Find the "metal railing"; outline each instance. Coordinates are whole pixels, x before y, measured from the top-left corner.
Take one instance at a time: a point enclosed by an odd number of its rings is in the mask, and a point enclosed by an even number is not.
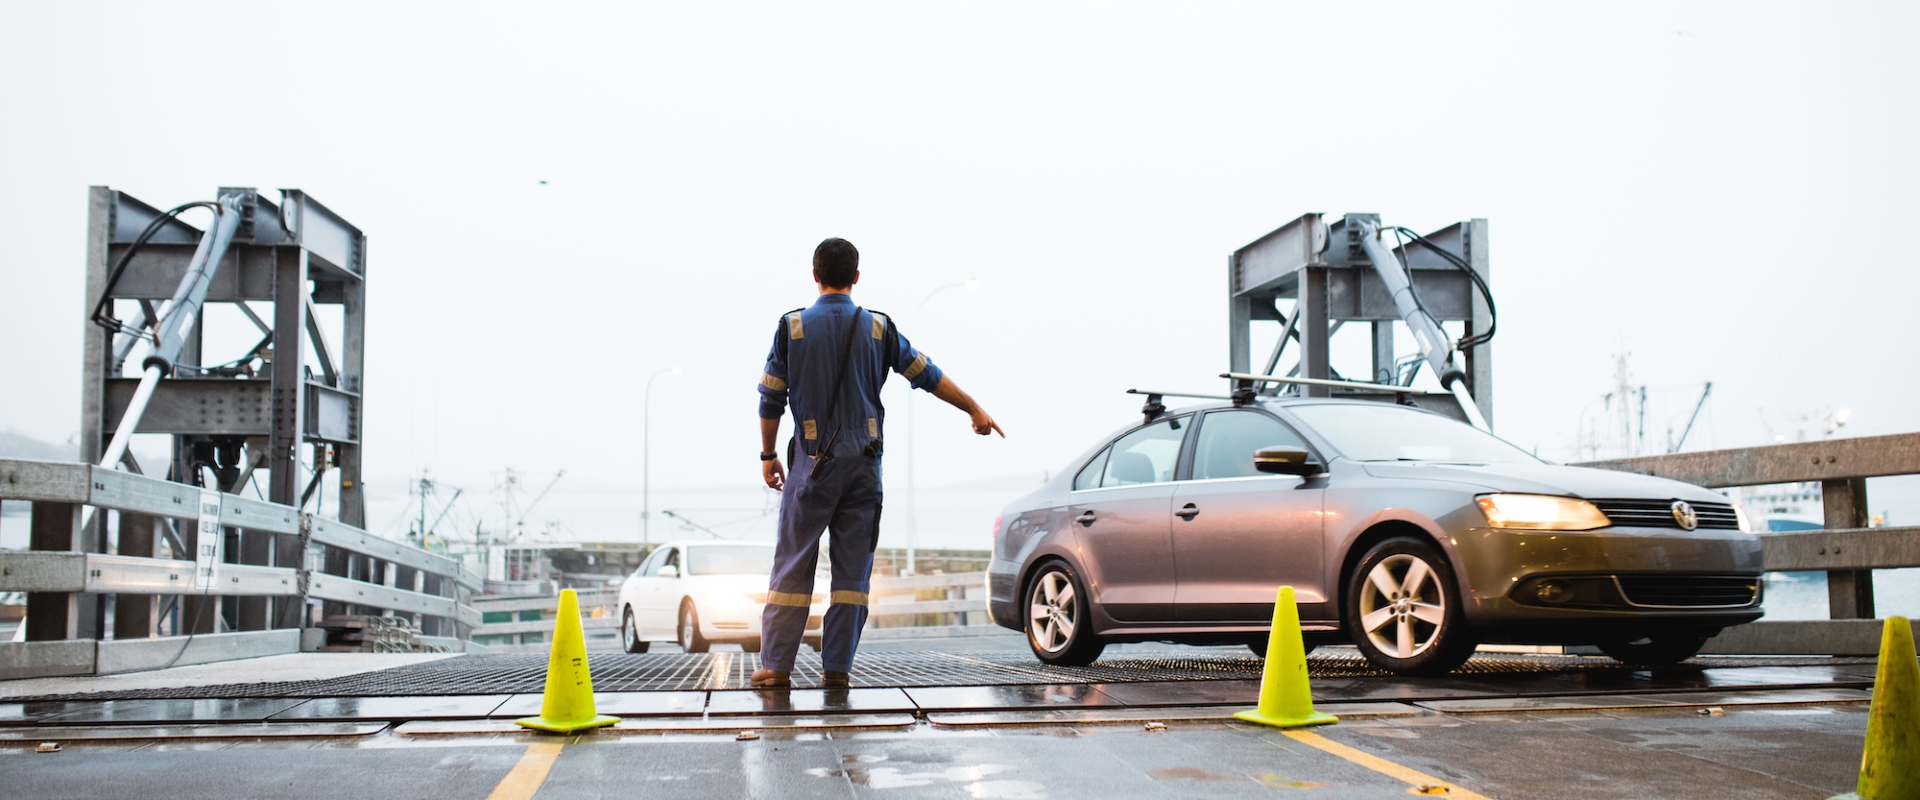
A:
[[[934,575],[874,577],[870,584],[869,626],[862,638],[927,638],[988,633],[1000,630],[992,622],[986,610],[986,572],[966,572]]]
[[[483,582],[454,559],[377,537],[355,527],[286,506],[86,464],[0,459],[0,501],[31,502],[30,551],[0,552],[0,592],[26,592],[25,641],[0,643],[0,677],[100,674],[298,651],[325,639],[308,610],[311,599],[341,613],[417,615],[427,642],[457,646],[479,617],[466,600]],[[123,551],[130,542],[147,553],[109,553],[109,514],[116,516]],[[158,539],[176,556],[194,554],[197,560],[155,557]],[[115,615],[109,637],[105,598],[113,595]],[[156,636],[170,616],[176,636]],[[225,542],[238,538],[238,552],[228,552]],[[165,613],[155,598],[171,598]]]
[[[468,646],[469,652],[503,653],[547,652],[556,621],[558,595],[536,597],[476,598],[472,601],[473,608],[483,621],[473,627],[471,634],[475,639]],[[617,630],[620,623],[619,592],[617,588],[578,591],[577,595],[583,631]],[[605,650],[596,646],[598,638],[589,633],[588,650]],[[509,615],[507,620],[484,621],[487,616]],[[500,640],[511,635],[512,641]],[[611,641],[619,642],[616,635]]]
[[[1878,649],[1881,623],[1875,622],[1872,569],[1920,567],[1920,527],[1868,527],[1866,478],[1920,474],[1920,432],[1613,460],[1575,465],[1660,476],[1714,489],[1816,481],[1821,484],[1825,529],[1787,532],[1762,532],[1764,569],[1770,572],[1823,571],[1827,573],[1830,620],[1761,621],[1729,629],[1707,645],[1706,653],[1873,655]]]

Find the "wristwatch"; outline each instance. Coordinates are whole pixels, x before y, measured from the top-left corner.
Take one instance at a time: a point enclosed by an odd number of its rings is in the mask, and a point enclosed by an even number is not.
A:
[[[759,455],[762,462],[775,460],[777,458],[777,454],[773,453],[763,453]]]

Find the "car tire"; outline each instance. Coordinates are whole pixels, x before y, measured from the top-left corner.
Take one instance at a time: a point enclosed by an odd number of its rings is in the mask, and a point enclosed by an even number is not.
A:
[[[628,653],[648,653],[650,643],[640,637],[637,630],[636,622],[632,611],[630,607],[624,609],[621,633],[622,643],[624,651]]]
[[[1401,675],[1427,676],[1444,674],[1458,667],[1473,655],[1477,641],[1466,621],[1453,571],[1441,553],[1428,543],[1410,538],[1393,538],[1375,545],[1362,557],[1348,581],[1343,602],[1343,619],[1350,635],[1363,656],[1376,666]]]
[[[709,651],[710,643],[702,634],[699,627],[697,610],[690,598],[681,604],[677,634],[679,643],[685,653],[704,653]]]
[[[1630,665],[1655,667],[1674,665],[1685,661],[1697,655],[1711,636],[1690,632],[1653,633],[1636,639],[1604,641],[1597,644],[1603,653],[1614,659]]]
[[[1028,585],[1025,629],[1030,647],[1037,658],[1045,664],[1060,666],[1084,666],[1097,660],[1106,645],[1092,630],[1088,600],[1082,583],[1071,566],[1063,562],[1051,562],[1042,567]]]
[[[823,644],[821,639],[815,638],[808,638],[804,640],[805,645],[810,648],[813,652],[818,653],[822,651]]]
[[[763,640],[759,638],[755,638],[741,642],[742,652],[751,653],[757,653],[761,652],[763,644]]]

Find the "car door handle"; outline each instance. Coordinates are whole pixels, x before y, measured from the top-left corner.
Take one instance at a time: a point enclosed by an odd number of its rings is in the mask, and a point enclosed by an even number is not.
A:
[[[1095,521],[1096,517],[1095,513],[1090,510],[1085,512],[1075,520],[1084,526],[1090,526]]]
[[[1190,521],[1200,513],[1196,505],[1190,502],[1174,514],[1181,517],[1186,521]]]

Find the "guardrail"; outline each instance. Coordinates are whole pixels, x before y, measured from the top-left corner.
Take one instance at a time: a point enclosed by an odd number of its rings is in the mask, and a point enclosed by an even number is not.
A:
[[[555,625],[558,596],[475,598],[472,602],[474,610],[483,620],[472,629],[473,640],[468,647],[469,652],[505,653],[547,652]],[[577,597],[584,630],[617,630],[620,622],[618,610],[619,590],[615,589],[579,591]],[[512,641],[500,641],[503,636],[512,636]],[[606,649],[592,647],[595,643],[590,638],[589,649]]]
[[[1920,567],[1920,527],[1868,527],[1866,478],[1920,474],[1920,432],[1603,461],[1575,465],[1665,477],[1713,488],[1808,482],[1821,483],[1825,529],[1761,534],[1764,568],[1769,572],[1826,571],[1830,621],[1761,621],[1727,630],[1707,645],[1706,653],[1867,655],[1878,651],[1880,628],[1874,619],[1872,569]]]
[[[423,635],[442,641],[456,639],[481,619],[466,600],[483,582],[456,560],[374,536],[358,528],[281,505],[81,463],[0,459],[0,501],[31,502],[30,551],[0,552],[0,590],[27,593],[24,641],[0,644],[0,678],[109,673],[297,651],[322,639],[308,604],[319,600],[324,613],[416,614]],[[161,541],[173,555],[193,554],[196,560],[156,557]],[[110,630],[106,597],[113,596]],[[156,636],[171,624],[173,636]]]
[[[986,575],[983,571],[948,574],[874,577],[870,584],[869,626],[862,636],[869,639],[929,638],[990,633],[1002,630],[993,625],[986,609]]]

